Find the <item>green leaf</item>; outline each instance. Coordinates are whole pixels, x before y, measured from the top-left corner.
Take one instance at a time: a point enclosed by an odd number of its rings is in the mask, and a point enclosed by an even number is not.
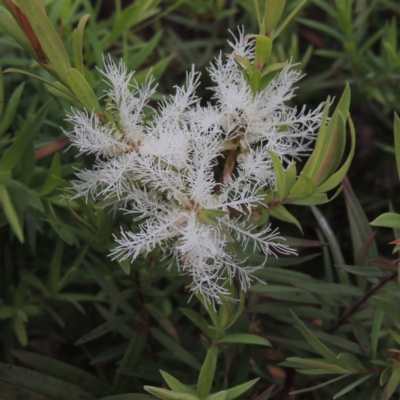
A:
[[[0,113],[0,137],[5,133],[10,126],[13,121],[15,117],[22,93],[24,89],[25,83],[21,83],[13,93],[8,102],[4,114]],[[4,104],[4,95],[0,99],[0,103]]]
[[[81,345],[103,336],[108,333],[114,330],[123,324],[127,322],[131,322],[134,318],[134,314],[130,314],[116,317],[98,326],[87,333],[78,339],[75,343],[75,345]]]
[[[139,51],[135,53],[135,57],[131,57],[131,59],[127,60],[127,64],[128,70],[137,70],[153,53],[157,47],[158,44],[164,33],[160,28],[154,35],[151,40],[143,44],[143,48]]]
[[[189,365],[195,369],[199,370],[201,369],[201,365],[194,356],[173,340],[168,336],[153,328],[150,328],[151,332],[155,339],[168,349],[172,353],[174,357],[179,359],[186,364]]]
[[[389,328],[389,332],[393,339],[400,345],[400,334],[397,333],[390,329]],[[1,309],[0,312],[1,314]]]
[[[322,184],[316,188],[316,191],[321,192],[325,192],[331,190],[340,184],[346,175],[350,167],[355,152],[355,148],[356,138],[354,125],[351,118],[349,118],[348,121],[350,129],[351,141],[351,147],[350,152],[346,160],[340,169],[331,176]]]
[[[366,369],[362,364],[355,356],[348,353],[342,353],[338,355],[337,359],[341,361],[342,365],[346,367],[350,370],[356,372],[362,372]]]
[[[17,386],[22,389],[31,390],[37,393],[59,400],[69,400],[73,399],[88,400],[95,400],[95,396],[77,386],[65,381],[45,374],[20,367],[0,363],[0,381],[6,383]]]
[[[212,347],[208,350],[206,358],[201,368],[198,380],[197,391],[198,395],[201,399],[205,397],[210,393],[217,363],[218,347]]]
[[[56,153],[53,158],[47,177],[45,183],[44,183],[42,188],[39,193],[42,197],[50,193],[55,189],[57,188],[59,182],[58,178],[61,178],[62,172],[61,164],[61,160],[59,154],[60,153]]]
[[[373,377],[377,375],[374,373],[371,374],[368,374],[361,377],[344,388],[334,395],[333,398],[335,400],[351,391],[356,387],[360,385],[360,384]]]
[[[320,354],[327,360],[337,365],[337,359],[336,355],[315,336],[315,334],[310,331],[304,324],[295,314],[292,310],[290,310],[293,317],[297,321],[297,326],[300,330],[302,334],[310,345]]]
[[[290,200],[288,203],[290,204],[304,206],[319,205],[327,203],[331,201],[337,194],[334,195],[333,198],[329,199],[325,193],[314,193],[312,196],[304,199],[298,199]],[[339,194],[341,191],[341,186],[338,190]]]
[[[313,391],[322,387],[327,386],[335,382],[345,378],[351,375],[352,374],[347,374],[340,376],[331,380],[323,382],[324,383],[315,386],[304,389],[299,390],[288,393],[291,395],[294,395],[308,392]]]
[[[227,391],[220,391],[220,392],[213,394],[210,395],[203,399],[206,400],[226,400],[227,396]]]
[[[168,390],[150,386],[143,386],[144,390],[145,390],[153,395],[165,400],[200,400],[197,396],[186,393],[179,393]]]
[[[385,227],[389,228],[400,229],[400,214],[395,213],[391,212],[387,212],[382,214],[373,221],[370,224],[374,226]]]
[[[0,172],[12,170],[18,163],[23,155],[25,150],[29,143],[34,137],[39,130],[43,122],[48,110],[50,102],[48,102],[33,116],[29,118],[22,128],[19,132],[14,142],[10,148],[5,152],[0,161]]]
[[[381,397],[380,400],[389,400],[393,394],[398,388],[400,384],[400,370],[393,368],[392,374],[391,375],[388,381],[385,386]]]
[[[24,324],[25,321],[24,321],[18,314],[13,317],[13,328],[16,335],[19,341],[22,346],[26,346],[28,342],[28,340],[26,328]]]
[[[257,335],[242,333],[244,334],[231,334],[227,335],[220,339],[219,338],[219,343],[232,343],[251,344],[268,346],[272,346],[270,342],[262,337]]]
[[[396,306],[392,303],[382,298],[381,298],[374,296],[373,298],[374,302],[378,308],[382,310],[394,323],[396,327],[400,329],[400,308]]]
[[[262,36],[258,35],[260,36],[256,36],[255,53],[254,64],[256,69],[260,71],[262,67],[267,61],[270,56],[272,49],[272,42],[270,38],[266,36]]]
[[[387,382],[391,375],[392,369],[392,367],[388,366],[390,367],[386,367],[381,373],[379,379],[379,384],[382,386]]]
[[[11,306],[5,306],[1,305],[0,308],[0,320],[8,319],[14,316],[16,312],[15,308]]]
[[[326,360],[314,359],[308,359],[297,357],[290,357],[284,362],[279,365],[286,366],[290,366],[297,369],[299,372],[303,372],[303,369],[305,369],[306,373],[310,373],[307,371],[312,371],[309,369],[311,366],[312,369],[324,371],[324,373],[330,373],[345,374],[349,372],[349,370],[338,365],[337,364],[336,359],[334,363],[327,362]]]
[[[358,342],[367,356],[370,357],[371,353],[370,344],[370,339],[369,334],[366,329],[363,323],[355,317],[354,316],[349,318],[351,327],[353,331],[353,333]]]
[[[219,322],[218,326],[222,328],[220,329],[226,331],[227,327],[226,326],[232,314],[232,302],[226,299],[225,296],[222,295],[220,296],[221,304],[218,311],[218,316]],[[233,288],[229,288],[227,283],[226,288],[231,294],[234,289]]]
[[[73,30],[72,39],[73,56],[75,68],[84,76],[84,68],[82,50],[84,30],[87,22],[91,14],[86,14],[80,18],[77,28]]]
[[[69,86],[71,90],[74,94],[78,100],[85,107],[87,111],[91,112],[100,113],[101,111],[99,103],[97,98],[95,94],[89,84],[78,70],[72,67],[65,76]]]
[[[102,397],[97,400],[154,400],[154,397],[152,396],[147,395],[139,393],[129,393],[125,394],[120,394],[103,397]]]
[[[162,59],[158,62],[152,66],[145,69],[135,74],[134,78],[137,83],[140,84],[144,82],[145,82],[150,73],[156,80],[160,79],[167,67],[173,59],[176,56],[173,54],[169,56]]]
[[[282,32],[287,25],[296,15],[300,10],[307,2],[309,0],[300,0],[285,19],[274,32],[270,39],[274,40]]]
[[[12,400],[49,400],[49,397],[40,395],[40,394],[25,390],[15,386],[6,384],[7,383],[0,382],[0,389],[1,399]]]
[[[314,20],[302,18],[297,18],[297,21],[311,28],[324,33],[336,39],[341,42],[344,40],[343,36],[341,32],[337,30],[329,24],[327,24],[322,22],[318,22]]]
[[[276,154],[270,151],[269,152],[272,161],[276,179],[276,198],[283,198],[285,195],[285,173],[284,168],[280,159]]]
[[[296,183],[293,187],[290,192],[290,196],[295,199],[305,199],[309,198],[313,195],[314,191],[314,185],[311,179],[310,179],[303,174],[301,174],[298,178]]]
[[[395,113],[394,120],[394,144],[395,148],[396,162],[398,174],[398,175],[400,179],[400,119],[397,113]]]
[[[148,16],[153,14],[158,11],[155,8],[156,5],[154,1],[144,0],[138,0],[129,6],[119,13],[114,24],[105,41],[105,47],[112,46],[123,32],[123,31],[135,26],[137,24],[143,20]]]
[[[225,400],[233,400],[240,396],[240,395],[244,393],[257,383],[260,378],[257,378],[250,381],[226,390],[227,394],[225,398]]]
[[[61,83],[57,81],[51,82],[39,76],[26,71],[14,68],[8,68],[3,72],[8,73],[18,73],[33,77],[34,78],[40,81],[45,83],[58,91],[62,92],[66,97],[67,98],[72,98],[74,102],[79,104],[79,107],[81,107],[80,103],[78,103],[72,92],[66,86]]]
[[[351,296],[358,297],[363,295],[363,291],[359,288],[357,286],[353,286],[344,284],[328,283],[318,283],[301,281],[292,283],[296,286],[309,291],[313,293],[329,296]]]
[[[6,186],[10,183],[12,176],[11,171],[3,171],[5,172],[0,172],[0,185],[2,185]]]
[[[334,262],[337,265],[344,265],[346,264],[337,239],[324,215],[320,212],[318,208],[314,206],[311,206],[311,209],[322,231],[330,246],[330,247]],[[346,284],[350,284],[350,280],[348,274],[344,271],[339,271],[338,276],[340,281]]]
[[[264,27],[266,36],[270,36],[270,35],[275,28],[282,15],[285,6],[286,0],[266,0],[265,5],[264,17],[263,22]]]
[[[240,291],[239,294],[239,305],[237,310],[235,314],[230,318],[228,322],[225,326],[224,328],[225,330],[232,326],[240,316],[242,313],[244,309],[245,301],[244,295],[242,291]]]
[[[193,310],[185,308],[179,308],[179,310],[197,326],[203,331],[203,333],[212,339],[214,337],[214,333],[213,331],[209,329],[209,325],[206,320],[202,317],[201,318],[200,314]]]
[[[360,267],[356,266],[346,265],[337,266],[337,267],[348,272],[352,274],[361,276],[366,277],[382,277],[387,275],[387,273],[383,270],[381,268],[375,267],[360,266]]]
[[[178,333],[177,332],[173,324],[172,323],[163,312],[153,305],[149,303],[144,306],[147,310],[158,322],[174,340],[178,343],[180,342]]]
[[[318,186],[332,176],[340,162],[342,158],[345,146],[346,138],[346,117],[339,111],[336,115],[334,114],[326,129],[327,134],[326,141],[328,143],[329,147],[323,149],[321,155],[323,158],[321,159],[317,169],[313,174],[312,181],[315,186]]]
[[[379,257],[376,245],[375,240],[370,240],[369,249],[365,249],[366,251],[362,252],[365,246],[365,244],[369,239],[373,233],[366,216],[360,204],[353,191],[348,179],[343,180],[343,187],[345,198],[348,217],[350,223],[351,235],[353,246],[353,254],[356,265],[361,266],[365,264],[365,258],[377,258]]]
[[[160,370],[160,372],[162,375],[165,381],[170,389],[175,392],[184,393],[195,396],[197,393],[195,389],[191,387],[181,383],[179,380],[164,371]]]
[[[271,216],[283,221],[294,224],[300,231],[303,235],[303,231],[301,226],[298,220],[290,213],[287,210],[283,205],[275,205],[277,206],[269,207],[268,210]]]
[[[375,360],[377,353],[377,349],[381,327],[383,320],[384,316],[384,312],[379,309],[375,312],[374,317],[372,322],[371,341],[371,346],[370,344],[371,352],[371,358]]]
[[[20,242],[24,244],[24,237],[22,227],[19,220],[18,216],[12,203],[7,189],[4,185],[0,185],[0,203],[7,219],[14,233],[17,237]]]
[[[325,147],[329,144],[325,138],[326,136],[326,126],[328,119],[329,110],[330,104],[330,98],[328,97],[327,101],[324,108],[322,116],[321,121],[316,143],[313,151],[306,164],[303,169],[302,173],[307,176],[312,177],[315,171],[318,167],[318,163],[320,162],[321,154],[323,153],[324,145]],[[323,142],[326,141],[327,143]]]
[[[293,160],[286,169],[285,180],[285,191],[284,195],[285,197],[289,195],[296,181],[297,175],[297,171],[296,164]]]
[[[125,369],[134,367],[141,360],[146,345],[148,333],[148,326],[146,322],[143,321],[136,327],[135,332],[130,341],[127,349],[119,365],[119,368],[115,376],[113,384],[113,389],[117,392],[125,392],[129,390],[130,386],[132,386],[132,380],[130,376],[124,375],[122,371]]]
[[[110,386],[104,381],[89,373],[60,361],[41,355],[26,351],[14,349],[11,351],[13,355],[25,364],[31,367],[37,371],[69,382],[97,395],[102,395],[110,390]]]

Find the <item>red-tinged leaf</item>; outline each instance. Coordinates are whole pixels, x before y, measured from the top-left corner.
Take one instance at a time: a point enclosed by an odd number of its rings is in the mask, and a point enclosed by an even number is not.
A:
[[[270,395],[271,395],[275,387],[275,384],[274,384],[271,386],[259,395],[252,400],[268,400]]]

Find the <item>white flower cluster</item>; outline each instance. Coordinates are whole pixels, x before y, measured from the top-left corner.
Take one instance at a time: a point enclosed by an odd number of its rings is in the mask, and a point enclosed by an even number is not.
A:
[[[142,86],[133,83],[133,73],[128,73],[123,63],[117,65],[110,60],[106,62],[104,74],[109,84],[107,93],[113,122],[103,123],[96,114],[74,110],[68,117],[74,128],[67,135],[82,153],[94,153],[97,158],[93,170],[84,170],[77,173],[79,180],[73,183],[78,195],[106,199],[117,199],[127,213],[131,213],[140,226],[134,232],[124,230],[116,240],[119,244],[113,252],[114,258],[134,260],[141,254],[145,255],[157,247],[167,256],[172,255],[180,271],[192,277],[191,290],[200,292],[210,302],[220,302],[219,296],[229,294],[223,284],[238,275],[242,291],[248,288],[254,268],[246,267],[246,262],[236,255],[235,247],[239,246],[243,249],[250,245],[253,251],[261,251],[266,255],[289,254],[294,252],[278,240],[277,232],[268,226],[257,227],[253,218],[254,210],[263,206],[263,191],[274,186],[275,178],[268,150],[272,151],[285,161],[306,154],[321,120],[321,106],[314,111],[297,110],[284,104],[294,96],[293,84],[301,77],[288,63],[265,89],[253,94],[234,55],[253,60],[255,45],[241,34],[231,45],[234,51],[227,57],[220,55],[208,70],[215,84],[213,88],[215,104],[202,107],[194,89],[199,85],[199,75],[193,70],[188,74],[185,87],[176,87],[176,93],[155,108],[149,107],[149,100],[156,90],[151,78]]]

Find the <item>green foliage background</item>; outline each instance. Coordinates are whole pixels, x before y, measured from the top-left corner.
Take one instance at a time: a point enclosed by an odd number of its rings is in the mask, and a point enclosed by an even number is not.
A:
[[[186,292],[187,278],[167,271],[169,260],[160,261],[157,252],[132,263],[112,261],[108,255],[120,226],[129,227],[131,222],[117,211],[84,199],[67,200],[74,169],[91,165],[92,159],[78,155],[63,135],[65,111],[69,109],[72,97],[60,87],[48,86],[38,79],[10,70],[0,78],[0,173],[0,399],[82,399],[139,400],[151,398],[142,388],[150,384],[155,395],[186,399],[193,395],[211,400],[210,391],[226,393],[214,398],[273,399],[386,399],[398,397],[400,380],[400,295],[398,283],[398,248],[387,243],[400,238],[398,179],[395,154],[400,158],[400,123],[398,118],[393,129],[393,112],[400,112],[400,36],[398,27],[400,7],[395,0],[310,0],[275,40],[270,63],[292,59],[305,73],[294,102],[311,106],[325,100],[329,94],[339,98],[348,82],[352,92],[350,111],[357,135],[357,148],[341,195],[323,207],[287,207],[303,228],[303,237],[294,224],[275,220],[290,245],[298,249],[299,257],[270,259],[256,277],[269,284],[256,283],[237,303],[224,303],[217,312]],[[203,74],[204,87],[208,87],[205,67],[221,50],[227,52],[228,29],[243,25],[246,32],[258,32],[253,3],[243,0],[141,0],[133,1],[45,0],[49,20],[72,58],[78,22],[86,13],[90,15],[83,38],[83,62],[81,71],[98,99],[106,86],[96,66],[103,66],[103,55],[109,54],[115,61],[122,57],[139,82],[145,79],[150,69],[159,82],[158,99],[184,81],[185,73],[193,63]],[[44,69],[6,33],[8,24],[4,7],[0,9],[0,61],[3,69],[22,69],[52,82],[54,71]],[[246,254],[250,265],[262,264],[263,254]],[[283,15],[288,16],[302,1],[288,0]],[[167,386],[175,392],[184,393],[181,397],[156,391]],[[234,393],[227,389],[253,382]]]

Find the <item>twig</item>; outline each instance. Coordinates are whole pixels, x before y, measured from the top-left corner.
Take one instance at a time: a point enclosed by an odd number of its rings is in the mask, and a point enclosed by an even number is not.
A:
[[[356,312],[360,306],[368,300],[373,294],[387,283],[393,279],[398,275],[397,270],[396,272],[383,278],[377,283],[372,286],[366,291],[364,295],[351,305],[338,319],[334,324],[327,332],[331,334],[344,324],[348,318]]]

